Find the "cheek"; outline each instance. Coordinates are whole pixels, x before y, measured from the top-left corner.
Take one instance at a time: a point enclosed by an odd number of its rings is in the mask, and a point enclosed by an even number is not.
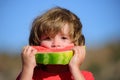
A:
[[[70,44],[66,44],[66,46],[69,46],[74,47],[75,46],[74,43],[68,43]]]
[[[72,44],[70,45],[74,44],[73,45],[75,44],[70,40],[66,40],[65,43],[68,44]]]
[[[40,45],[41,46],[43,46],[49,48],[51,44],[51,43],[46,41],[42,41]]]
[[[74,46],[74,42],[73,44],[72,42],[68,40],[68,41],[63,42],[64,44],[62,45],[67,46]]]

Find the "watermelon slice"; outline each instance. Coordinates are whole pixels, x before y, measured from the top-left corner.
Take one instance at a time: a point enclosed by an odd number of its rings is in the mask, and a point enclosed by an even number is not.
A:
[[[51,64],[55,64],[64,65],[68,64],[73,55],[73,53],[72,48],[74,47],[66,47],[63,49],[50,49],[40,46],[32,46],[38,51],[35,56],[36,60],[36,63],[39,64],[45,64],[43,65]]]

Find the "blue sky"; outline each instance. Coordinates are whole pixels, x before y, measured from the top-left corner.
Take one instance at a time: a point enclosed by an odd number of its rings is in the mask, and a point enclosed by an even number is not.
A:
[[[63,7],[68,9],[74,13],[80,18],[83,25],[83,34],[85,35],[86,41],[86,45],[89,46],[89,47],[98,45],[99,46],[103,45],[109,41],[111,41],[115,39],[120,39],[120,31],[119,33],[120,27],[120,0],[0,0],[0,50],[20,50],[23,46],[28,45],[28,40],[31,24],[35,17],[43,13],[47,10],[53,7],[58,6]]]

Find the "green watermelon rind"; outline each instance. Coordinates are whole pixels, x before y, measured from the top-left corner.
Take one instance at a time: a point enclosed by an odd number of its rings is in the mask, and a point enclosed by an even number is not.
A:
[[[65,65],[69,63],[73,55],[73,51],[71,50],[67,50],[69,51],[55,52],[37,52],[35,56],[36,62],[38,64],[46,64],[44,65],[50,64],[54,64]]]

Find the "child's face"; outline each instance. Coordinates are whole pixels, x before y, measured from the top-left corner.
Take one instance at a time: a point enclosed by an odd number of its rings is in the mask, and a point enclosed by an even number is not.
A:
[[[69,33],[68,35],[69,29],[69,28],[67,24],[63,26],[62,31],[63,32],[57,32],[59,33],[54,36],[56,37],[42,36],[41,41],[41,46],[43,46],[49,48],[63,48],[69,46],[74,46],[74,42],[73,44],[72,41],[70,38]],[[49,33],[48,32],[48,34],[49,34]]]

